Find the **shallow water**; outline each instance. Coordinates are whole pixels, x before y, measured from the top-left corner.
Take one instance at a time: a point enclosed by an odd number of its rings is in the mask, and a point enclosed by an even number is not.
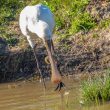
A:
[[[22,82],[12,83],[0,84],[0,110],[110,110],[110,103],[108,103],[98,106],[86,106],[82,105],[79,103],[80,99],[79,96],[80,98],[80,82],[76,80],[70,79],[65,79],[64,81],[66,85],[67,88],[61,93],[57,92],[54,92],[54,86],[48,81],[46,82],[47,88],[44,95],[44,90],[42,84],[38,82]],[[65,93],[62,95],[60,94]]]

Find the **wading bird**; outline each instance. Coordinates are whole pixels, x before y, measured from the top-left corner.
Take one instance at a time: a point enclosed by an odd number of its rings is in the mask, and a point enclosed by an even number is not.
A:
[[[19,21],[20,28],[23,35],[26,36],[27,39],[30,45],[34,52],[35,57],[37,62],[37,66],[39,69],[39,65],[36,54],[35,53],[35,47],[36,47],[32,39],[32,37],[30,33],[34,33],[35,35],[35,37],[40,37],[43,41],[45,45],[48,55],[50,64],[51,66],[51,70],[52,74],[51,77],[51,81],[55,84],[57,84],[57,86],[55,90],[61,90],[61,89],[64,85],[64,83],[62,81],[61,76],[57,68],[57,64],[55,62],[55,58],[53,57],[54,55],[54,47],[52,39],[52,35],[54,27],[55,27],[55,23],[53,14],[48,7],[41,4],[37,4],[39,5],[31,6],[27,6],[21,11]],[[40,73],[40,68],[39,71]],[[40,74],[42,74],[41,72]]]

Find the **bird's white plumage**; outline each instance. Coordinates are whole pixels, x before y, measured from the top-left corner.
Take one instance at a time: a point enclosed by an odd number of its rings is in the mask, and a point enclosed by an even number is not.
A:
[[[27,6],[21,11],[20,16],[19,23],[21,31],[24,35],[29,37],[28,32],[29,31],[36,34],[39,37],[43,39],[45,38],[46,39],[51,39],[53,30],[55,25],[55,23],[54,18],[52,13],[48,7],[41,4],[37,4],[39,5],[31,6]]]
[[[51,38],[52,38],[52,34],[55,24],[54,18],[52,13],[49,8],[41,4],[37,4],[39,5],[32,6],[28,6],[23,9],[20,14],[19,24],[20,26],[21,32],[26,36],[28,41],[30,45],[33,49],[35,56],[38,68],[38,69],[40,73],[41,74],[37,60],[37,58],[35,50],[35,46],[30,34],[30,32],[36,34],[36,36],[37,36],[43,39],[45,45],[48,53],[49,59],[51,66],[52,75],[51,80],[53,83],[57,83],[58,85],[56,89],[60,88],[58,89],[60,90],[64,85],[61,81],[61,76],[57,68],[57,66],[55,62],[55,60],[53,56],[54,52],[54,47],[53,42]]]

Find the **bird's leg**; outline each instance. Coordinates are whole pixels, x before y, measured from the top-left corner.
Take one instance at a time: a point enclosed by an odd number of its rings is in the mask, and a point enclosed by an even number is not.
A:
[[[46,85],[41,71],[38,60],[35,50],[35,48],[33,48],[34,55],[36,60],[37,67],[40,74],[41,78],[43,82],[44,87],[46,90]]]
[[[34,43],[29,35],[26,36],[30,46],[31,46],[32,50],[33,49],[35,48],[35,44]]]
[[[37,68],[42,79],[43,83],[43,84],[46,90],[46,85],[41,71],[37,57],[35,50],[36,46],[33,41],[32,41],[30,36],[27,36],[27,39],[30,45],[33,50],[33,51],[35,58],[37,66]]]
[[[57,66],[55,62],[55,60],[52,54],[51,47],[51,40],[44,40],[46,48],[48,53],[49,59],[51,66],[51,73],[52,71],[51,81],[56,84],[57,84],[57,88],[54,90],[58,90],[59,88],[59,92],[63,86],[64,88],[64,82],[63,84],[61,76],[57,68]]]

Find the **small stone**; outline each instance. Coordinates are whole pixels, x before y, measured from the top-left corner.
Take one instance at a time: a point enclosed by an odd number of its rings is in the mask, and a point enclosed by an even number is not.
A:
[[[84,105],[84,101],[82,100],[80,100],[79,103],[83,105]]]

